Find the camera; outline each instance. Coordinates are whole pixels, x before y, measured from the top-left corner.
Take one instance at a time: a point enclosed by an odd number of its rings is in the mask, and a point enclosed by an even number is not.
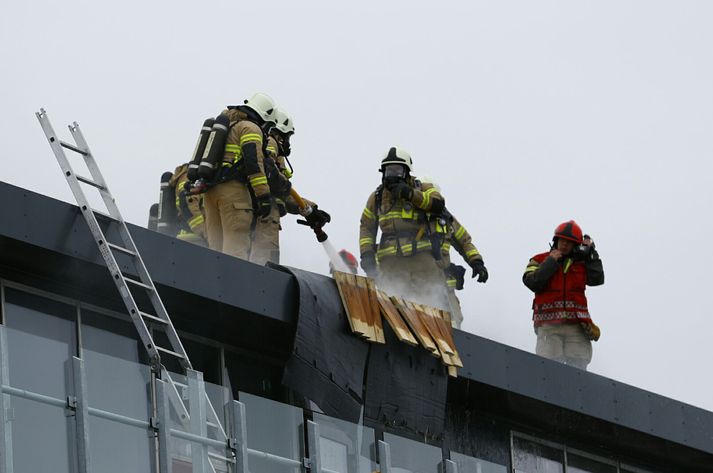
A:
[[[590,259],[594,250],[595,245],[592,241],[591,245],[581,244],[577,245],[573,250],[573,256],[575,259],[582,260]],[[591,237],[588,235],[584,235],[583,239],[587,240],[587,239],[591,240]]]

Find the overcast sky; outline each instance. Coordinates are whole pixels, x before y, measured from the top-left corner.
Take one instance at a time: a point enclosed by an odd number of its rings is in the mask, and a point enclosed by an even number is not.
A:
[[[417,175],[429,174],[440,183],[449,208],[472,234],[491,274],[487,285],[470,282],[459,294],[465,313],[464,329],[525,350],[534,351],[530,292],[520,280],[529,257],[546,250],[556,224],[573,218],[594,238],[605,266],[606,285],[588,290],[592,316],[603,330],[589,370],[713,411],[713,343],[711,214],[713,135],[713,3],[705,1],[621,1],[361,2],[307,1],[293,2],[27,1],[0,5],[0,140],[3,144],[0,179],[66,201],[74,202],[33,113],[45,106],[58,132],[70,121],[78,120],[127,220],[145,226],[150,204],[158,200],[160,174],[189,159],[202,120],[258,91],[266,92],[294,117],[293,159],[295,188],[332,214],[334,222],[326,228],[334,245],[358,253],[358,223],[367,196],[379,184],[378,163],[389,146],[398,145],[412,152]],[[326,274],[328,261],[312,234],[287,216],[281,238],[283,263]]]

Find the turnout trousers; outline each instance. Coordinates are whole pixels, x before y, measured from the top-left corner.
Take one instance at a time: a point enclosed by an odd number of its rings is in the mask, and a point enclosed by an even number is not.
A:
[[[274,236],[273,226],[279,227],[279,212],[275,205],[267,219],[256,218],[249,186],[234,179],[217,185],[206,192],[204,199],[204,206],[208,244],[211,249],[262,265],[274,258],[279,258],[279,249],[278,242]]]

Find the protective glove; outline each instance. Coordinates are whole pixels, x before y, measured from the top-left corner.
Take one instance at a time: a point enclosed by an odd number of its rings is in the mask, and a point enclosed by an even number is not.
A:
[[[390,190],[395,198],[410,200],[413,196],[413,189],[407,183],[403,182],[399,182]]]
[[[598,341],[601,335],[601,331],[599,327],[593,322],[590,323],[586,322],[581,322],[580,324],[588,338],[593,341]]]
[[[462,290],[464,287],[465,280],[464,280],[466,269],[462,266],[451,263],[448,268],[447,272],[448,272],[449,276],[455,279],[456,283],[455,290]]]
[[[266,193],[257,197],[257,207],[256,212],[258,217],[262,219],[266,218],[270,215],[272,207],[272,199],[270,194]]]
[[[473,271],[472,278],[478,277],[478,283],[485,283],[488,278],[488,272],[485,266],[483,260],[477,259],[469,263]]]
[[[375,253],[371,251],[361,254],[361,266],[369,278],[375,278],[377,271],[377,267],[376,262]]]
[[[305,218],[308,225],[312,228],[321,228],[327,223],[331,221],[331,216],[326,212],[317,208],[319,207],[315,204],[312,209],[312,212]]]

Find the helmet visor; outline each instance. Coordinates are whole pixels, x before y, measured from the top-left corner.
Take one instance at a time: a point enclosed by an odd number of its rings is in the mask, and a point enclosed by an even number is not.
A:
[[[383,173],[384,177],[391,177],[406,178],[406,166],[399,164],[386,164],[383,169]]]

